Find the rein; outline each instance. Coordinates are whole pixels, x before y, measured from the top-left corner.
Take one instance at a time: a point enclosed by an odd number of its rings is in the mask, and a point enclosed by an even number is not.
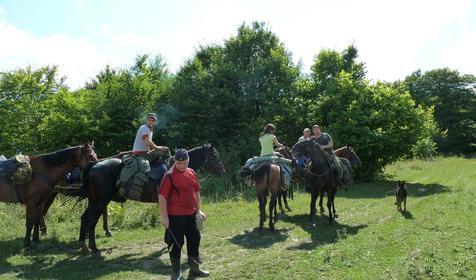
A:
[[[315,173],[306,166],[304,167],[306,168],[304,168],[306,172],[315,177],[322,177],[326,175],[330,172],[331,168],[330,168],[326,171],[324,173],[318,174]]]

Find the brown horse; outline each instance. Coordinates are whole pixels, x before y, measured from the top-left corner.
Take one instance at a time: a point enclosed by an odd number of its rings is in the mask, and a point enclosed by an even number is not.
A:
[[[310,184],[311,199],[309,221],[315,224],[316,204],[317,199],[320,192],[327,192],[328,196],[327,204],[329,212],[329,222],[332,222],[335,216],[334,198],[337,190],[337,181],[329,163],[324,157],[318,145],[311,140],[305,140],[295,144],[292,149],[293,153],[296,157],[300,157],[304,155],[308,156],[311,160],[312,163],[310,167],[306,169],[309,178]],[[333,207],[334,212],[330,211]]]
[[[14,203],[20,203],[26,205],[26,231],[24,243],[27,248],[31,247],[30,239],[33,228],[33,242],[39,242],[39,229],[40,219],[44,203],[51,193],[55,185],[69,172],[76,166],[86,167],[88,163],[97,159],[97,157],[90,142],[83,145],[68,148],[51,153],[30,157],[30,162],[33,173],[30,181],[21,185],[13,185],[8,178],[0,178],[0,201]],[[8,165],[9,160],[3,163]]]
[[[352,168],[355,168],[361,165],[361,161],[360,159],[355,152],[352,146],[348,144],[347,145],[336,150],[334,152],[337,157],[348,160]],[[324,192],[321,192],[320,195],[319,201],[320,213],[324,212],[323,203]],[[335,210],[334,208],[334,213],[336,216]],[[352,173],[349,175],[352,176]]]
[[[95,228],[99,218],[105,212],[110,201],[117,201],[124,202],[125,198],[118,196],[118,190],[116,183],[123,166],[122,160],[118,158],[109,158],[97,162],[87,167],[83,172],[83,183],[79,189],[73,191],[73,193],[65,193],[66,195],[75,196],[88,199],[88,205],[81,217],[81,222],[79,242],[83,250],[88,250],[85,244],[86,236],[89,238],[89,247],[95,255],[100,253],[96,245],[95,232]],[[224,166],[220,159],[218,152],[211,144],[205,144],[188,151],[190,160],[189,167],[197,170],[201,168],[206,169],[213,174],[221,176],[225,174]],[[151,164],[151,175],[145,187],[139,202],[157,203],[157,193],[163,173],[158,177],[152,176],[153,164]],[[169,165],[173,163],[173,158],[170,158]]]
[[[264,223],[266,219],[266,208],[268,192],[271,192],[271,199],[269,205],[269,225],[270,231],[274,232],[275,230],[274,224],[277,220],[276,210],[277,198],[280,193],[281,195],[283,184],[283,180],[281,177],[281,167],[275,163],[263,162],[254,169],[244,166],[239,170],[238,174],[240,181],[244,183],[250,177],[255,186],[256,190],[257,199],[259,203],[260,217],[259,230],[262,231]]]

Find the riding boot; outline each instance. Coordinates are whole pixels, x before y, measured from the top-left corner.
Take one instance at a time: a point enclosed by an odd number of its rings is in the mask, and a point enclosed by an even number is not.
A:
[[[180,267],[180,259],[170,258],[171,263],[172,267],[172,272],[171,279],[174,280],[184,280],[184,279],[181,274]]]
[[[189,257],[188,261],[190,268],[189,275],[199,277],[208,277],[210,273],[207,271],[200,269],[199,264],[200,262],[198,258]]]

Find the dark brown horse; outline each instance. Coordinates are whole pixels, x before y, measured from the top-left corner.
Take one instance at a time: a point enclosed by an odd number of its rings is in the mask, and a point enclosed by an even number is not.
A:
[[[348,144],[349,145],[347,145],[336,150],[334,152],[337,157],[348,160],[352,168],[355,168],[361,165],[361,161],[360,159],[355,152],[352,146]],[[320,213],[324,212],[323,203],[324,192],[320,193],[319,201]],[[334,208],[334,213],[336,216],[335,210]],[[352,178],[352,173],[350,175]]]
[[[292,174],[292,178],[291,183],[289,189],[281,191],[283,192],[278,195],[278,205],[280,209],[280,210],[283,214],[284,210],[282,204],[282,200],[284,201],[284,205],[287,211],[292,211],[288,204],[287,199],[288,197],[293,200],[294,196],[293,191],[294,187],[301,183],[301,179],[297,171],[298,170],[293,169]],[[279,153],[285,158],[293,161],[295,159],[290,148],[286,146],[285,146],[278,148],[274,151]]]
[[[14,203],[23,203],[26,207],[26,232],[24,242],[26,248],[31,246],[30,240],[32,228],[33,230],[33,242],[39,242],[39,224],[43,206],[46,200],[50,195],[55,185],[69,172],[76,166],[86,167],[88,163],[97,159],[97,157],[90,143],[85,143],[84,145],[68,148],[51,153],[30,157],[30,162],[33,173],[30,181],[21,185],[14,185],[6,178],[0,178],[0,201]],[[8,160],[2,164],[8,164]]]
[[[266,219],[266,210],[267,198],[269,191],[271,194],[271,199],[269,205],[269,227],[272,232],[275,230],[274,224],[277,220],[276,210],[277,198],[282,191],[283,183],[281,176],[281,169],[279,165],[274,163],[263,162],[254,169],[244,166],[238,171],[239,180],[244,183],[246,179],[251,179],[255,186],[256,190],[257,199],[259,203],[260,217],[259,230],[262,231],[264,223]]]
[[[85,243],[86,235],[89,239],[89,247],[95,255],[100,252],[96,246],[95,233],[95,228],[99,218],[105,211],[110,201],[118,201],[122,202],[126,200],[118,195],[118,189],[116,185],[117,180],[123,167],[122,160],[117,158],[109,158],[97,162],[87,167],[83,172],[83,184],[76,194],[72,195],[88,199],[88,205],[81,217],[81,224],[79,242],[83,250],[87,250]],[[214,147],[210,144],[205,144],[188,151],[190,159],[189,167],[196,170],[203,168],[216,175],[224,175],[225,170],[218,153]],[[157,192],[162,177],[156,178],[150,177],[138,202],[158,203]],[[170,158],[169,166],[173,163],[173,158]]]
[[[335,212],[334,199],[337,189],[337,181],[331,167],[329,162],[324,157],[318,145],[311,140],[305,140],[295,144],[292,149],[293,153],[296,157],[300,157],[304,155],[308,156],[311,160],[312,163],[306,171],[309,177],[311,197],[309,221],[315,224],[316,204],[317,199],[320,192],[325,191],[328,195],[328,199],[327,204],[329,212],[329,222],[333,222]],[[333,207],[334,212],[330,211]]]

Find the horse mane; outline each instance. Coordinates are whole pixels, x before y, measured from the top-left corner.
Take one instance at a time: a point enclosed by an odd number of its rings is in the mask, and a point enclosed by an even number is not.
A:
[[[79,146],[74,146],[76,147],[71,147],[56,151],[51,153],[43,154],[36,156],[36,157],[41,159],[45,166],[49,167],[53,167],[61,165],[67,162],[72,160],[71,154],[74,153],[75,150],[79,148]]]

